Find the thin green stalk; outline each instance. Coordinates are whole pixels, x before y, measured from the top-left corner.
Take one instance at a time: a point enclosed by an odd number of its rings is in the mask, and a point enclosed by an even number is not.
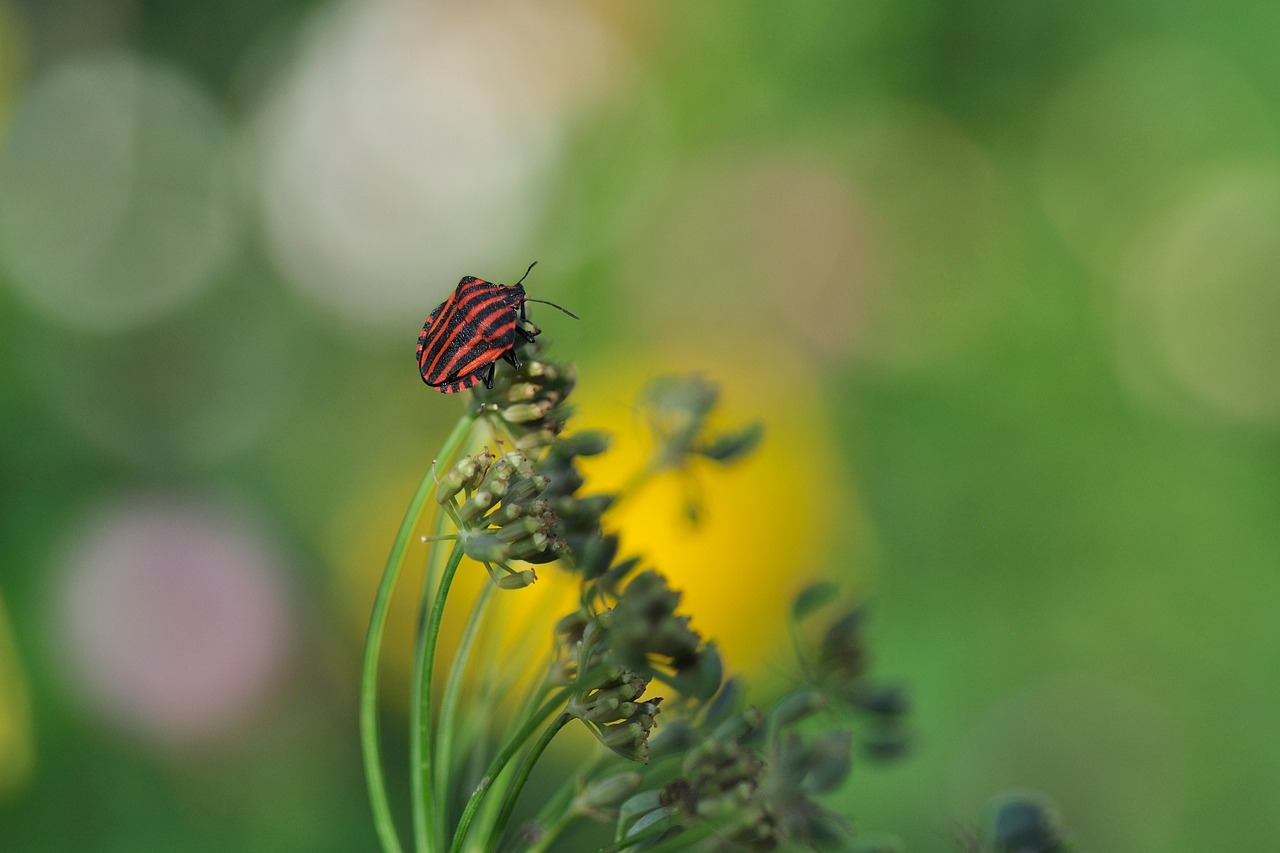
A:
[[[366,638],[363,660],[360,703],[360,730],[366,780],[375,825],[383,850],[387,853],[400,853],[402,847],[391,816],[380,753],[377,717],[377,675],[381,644],[393,589],[402,565],[409,538],[434,483],[430,470],[415,491],[393,546],[376,593]]]
[[[477,811],[494,782],[509,762],[533,734],[536,729],[543,724],[551,713],[564,702],[568,695],[568,689],[558,692],[549,699],[530,718],[515,736],[511,738],[493,760],[468,800],[460,819],[450,849],[450,853],[459,853],[462,849],[467,835]]]
[[[672,853],[689,850],[699,842],[707,839],[730,826],[727,822],[705,822],[690,827],[670,838],[651,847],[645,848],[645,853]],[[643,843],[659,837],[672,828],[671,826],[658,826],[617,842],[602,849],[599,853],[621,853]]]
[[[542,734],[526,755],[512,784],[505,794],[501,809],[490,833],[488,848],[492,849],[501,840],[516,804],[534,766],[557,733],[575,717],[566,712],[561,712],[544,730]]]
[[[463,556],[461,543],[455,542],[439,582],[430,614],[418,633],[415,656],[414,689],[411,697],[410,718],[411,784],[413,790],[415,839],[420,853],[441,849],[444,842],[444,810],[434,794],[433,757],[431,730],[431,690],[433,682],[435,654],[445,606],[449,591]],[[434,846],[428,839],[428,829],[434,830]]]
[[[462,691],[463,679],[481,625],[486,615],[496,587],[490,583],[485,585],[476,600],[451,665],[441,703],[440,722],[437,731],[436,785],[440,795],[443,814],[448,815],[449,780],[452,774],[452,747],[457,739],[454,728],[456,715]]]
[[[524,848],[524,853],[544,853],[563,831],[579,815],[566,809],[553,822],[541,821],[536,822],[542,828],[537,839]]]
[[[393,590],[403,564],[410,538],[435,483],[434,467],[425,473],[411,499],[388,557],[372,606],[363,655],[360,694],[360,732],[365,775],[375,827],[383,850],[387,853],[400,853],[402,847],[395,827],[386,793],[386,782],[381,760],[377,713],[377,681],[381,646]],[[437,459],[446,463],[468,437],[476,416],[469,413],[460,419],[445,442]]]
[[[425,654],[426,622],[432,592],[438,588],[438,581],[443,572],[440,556],[446,552],[439,548],[431,548],[424,564],[421,599],[415,643],[415,654],[410,691],[413,698],[419,695],[423,670],[422,659]],[[428,802],[421,784],[421,775],[411,768],[410,776],[411,803],[416,853],[428,853]],[[422,730],[420,723],[421,705],[411,698],[409,735],[411,756],[419,755],[418,741]],[[434,515],[430,541],[439,539],[448,515],[441,507]],[[438,825],[441,821],[437,819],[434,823]]]
[[[541,853],[549,848],[551,844],[558,836],[578,815],[571,808],[575,794],[579,786],[586,781],[602,762],[603,750],[599,750],[590,758],[581,764],[576,772],[566,777],[560,786],[547,800],[534,819],[534,823],[543,828],[538,838],[527,847],[525,853]]]

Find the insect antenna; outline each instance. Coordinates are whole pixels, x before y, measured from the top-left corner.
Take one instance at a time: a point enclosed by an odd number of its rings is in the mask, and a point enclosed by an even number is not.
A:
[[[545,300],[531,299],[526,297],[525,302],[535,302],[541,304],[546,304],[556,308],[574,319],[581,319],[577,315],[559,305]]]
[[[526,272],[521,278],[520,280],[516,282],[517,285],[522,284],[525,279],[534,267],[539,262],[535,261],[530,264]]]
[[[574,319],[579,319],[581,318],[559,305],[543,300],[525,298],[525,302],[534,302],[542,304],[546,304],[556,308]],[[525,279],[537,263],[535,260],[528,268],[526,272],[516,284],[522,284]]]

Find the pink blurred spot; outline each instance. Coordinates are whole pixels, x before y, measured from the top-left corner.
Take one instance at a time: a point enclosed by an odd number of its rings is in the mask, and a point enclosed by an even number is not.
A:
[[[55,624],[67,653],[69,674],[92,708],[120,726],[166,742],[210,739],[235,727],[265,698],[286,657],[293,628],[278,562],[255,533],[233,516],[179,500],[153,497],[120,501],[100,508],[73,533],[57,590]]]

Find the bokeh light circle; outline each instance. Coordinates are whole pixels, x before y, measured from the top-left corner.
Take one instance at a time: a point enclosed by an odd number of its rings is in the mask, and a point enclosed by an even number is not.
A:
[[[57,65],[34,83],[13,117],[0,161],[0,257],[4,257],[15,293],[44,316],[72,327],[108,331],[132,328],[175,310],[200,292],[230,255],[233,233],[225,158],[228,130],[213,104],[191,81],[172,70],[122,53]]]
[[[336,6],[314,23],[293,67],[262,107],[261,195],[272,257],[302,295],[365,322],[402,325],[405,314],[415,315],[443,297],[463,273],[497,277],[493,264],[534,228],[538,186],[559,145],[562,122],[608,81],[612,49],[602,30],[582,6],[558,2],[534,9],[518,3],[448,5],[378,0]]]
[[[261,534],[236,514],[203,505],[182,495],[142,495],[118,498],[96,508],[71,533],[55,575],[53,623],[72,685],[96,714],[118,728],[162,744],[204,741],[230,732],[270,695],[292,645],[293,621],[279,556]]]
[[[619,300],[644,323],[698,337],[708,321],[760,339],[777,338],[801,344],[815,359],[805,372],[853,360],[894,369],[932,369],[980,347],[1009,309],[1017,280],[1017,230],[1006,179],[989,154],[949,118],[934,111],[901,105],[883,108],[840,134],[838,154],[803,149],[742,151],[694,162],[671,182],[651,225],[634,238],[623,287],[648,294],[644,301]]]
[[[1121,322],[1117,326],[1122,371],[1142,398],[1170,400],[1160,389],[1172,383],[1213,412],[1239,422],[1274,427],[1280,425],[1280,241],[1280,170],[1273,168],[1224,173],[1149,227],[1143,238],[1135,242],[1124,264]]]
[[[201,312],[183,312],[165,322],[127,336],[98,336],[80,333],[54,335],[20,329],[10,344],[32,388],[64,425],[116,457],[152,470],[175,466],[205,468],[252,449],[307,389],[302,377],[308,357],[295,343],[285,306],[271,293],[255,293],[205,301]]]
[[[717,324],[759,329],[761,333],[799,339],[821,356],[850,356],[862,345],[867,300],[875,263],[870,219],[846,176],[831,164],[797,151],[771,151],[734,154],[696,161],[669,180],[664,198],[633,242],[634,254],[626,264],[625,289],[646,294],[645,300],[619,299],[631,320],[657,327],[688,329],[712,317]]]
[[[848,154],[853,170],[852,182],[868,215],[875,262],[868,297],[864,357],[871,363],[893,369],[942,371],[964,356],[980,351],[1005,319],[1023,282],[1020,276],[1020,233],[1006,174],[990,153],[959,124],[940,111],[904,104],[888,106],[849,136]]]
[[[1227,164],[1272,156],[1280,144],[1273,108],[1225,58],[1208,51],[1201,45],[1176,41],[1143,41],[1123,45],[1081,66],[1047,104],[1039,156],[1040,197],[1052,223],[1068,245],[1097,271],[1112,274],[1122,255],[1141,228],[1213,172]]]

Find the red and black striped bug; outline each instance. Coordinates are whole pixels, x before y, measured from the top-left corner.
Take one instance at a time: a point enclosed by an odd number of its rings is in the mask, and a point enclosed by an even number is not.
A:
[[[493,283],[471,276],[463,277],[452,295],[429,315],[418,338],[416,358],[423,381],[443,393],[453,393],[467,389],[481,381],[492,389],[497,359],[505,359],[517,370],[522,364],[516,354],[517,336],[530,343],[541,331],[527,319],[525,304],[529,301],[552,305],[575,319],[580,318],[555,303],[527,298],[522,283],[537,262],[535,261],[517,283],[509,286]]]

